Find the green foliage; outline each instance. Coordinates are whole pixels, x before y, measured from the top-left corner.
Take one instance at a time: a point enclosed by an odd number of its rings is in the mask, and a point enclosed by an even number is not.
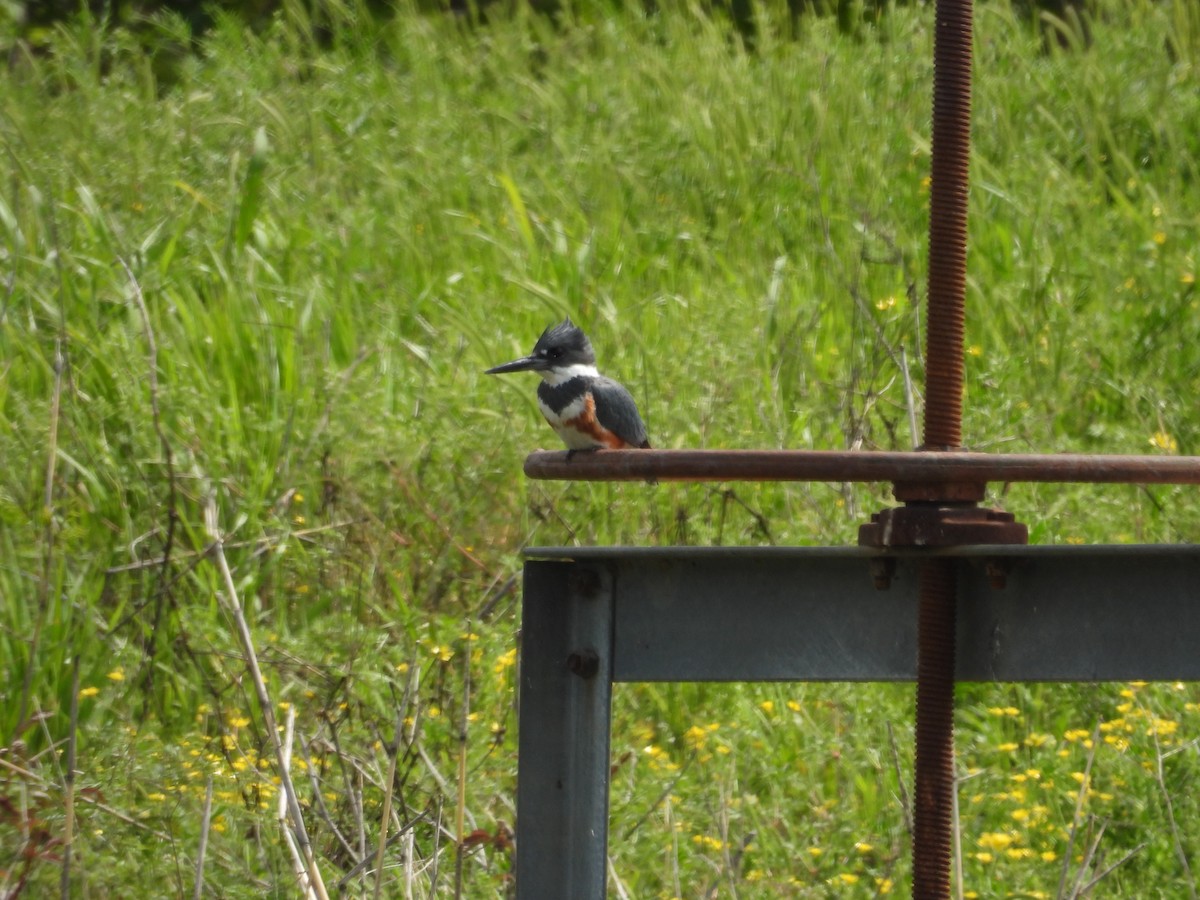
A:
[[[605,367],[633,389],[658,447],[910,448],[904,364],[919,387],[927,207],[930,11],[900,9],[856,40],[815,19],[792,41],[786,9],[763,9],[754,53],[698,9],[616,13],[597,3],[551,22],[519,10],[477,31],[411,13],[359,29],[350,5],[332,42],[299,5],[259,35],[221,17],[196,54],[176,52],[189,30],[176,19],[153,22],[157,43],[78,22],[50,32],[48,53],[15,56],[0,83],[0,131],[8,164],[0,190],[0,458],[0,716],[6,797],[35,796],[0,839],[5,876],[47,891],[58,881],[57,849],[33,838],[64,833],[61,775],[76,657],[80,673],[74,878],[94,894],[122,894],[132,882],[190,892],[208,779],[215,812],[205,878],[222,895],[291,894],[294,880],[277,834],[271,753],[221,597],[204,506],[212,498],[274,702],[296,713],[296,769],[326,881],[336,881],[376,846],[392,746],[398,746],[395,786],[388,885],[411,872],[416,896],[453,894],[452,838],[461,747],[467,755],[465,897],[503,896],[510,863],[503,834],[514,818],[516,579],[522,546],[578,543],[848,543],[866,514],[889,503],[883,487],[558,485],[521,478],[523,454],[555,440],[538,417],[529,380],[485,378],[484,368],[526,351],[545,324],[568,313],[589,330]],[[965,432],[977,448],[1197,453],[1195,276],[1200,230],[1197,34],[1186,6],[1128,1],[1101,9],[1088,51],[1060,53],[1002,3],[979,8]],[[649,686],[619,690],[614,740],[613,867],[632,897],[683,896],[736,879],[740,897],[904,894],[908,838],[899,794],[911,776],[911,690],[902,686]],[[969,889],[1054,892],[1063,865],[1094,878],[1084,839],[1106,821],[1104,861],[1146,845],[1103,884],[1109,896],[1178,896],[1190,883],[1164,816],[1170,797],[1184,855],[1194,860],[1195,691],[1187,686],[967,686],[960,709],[964,861]],[[1044,542],[1195,541],[1200,517],[1187,490],[1014,486],[1002,500]],[[1101,722],[1075,847],[1067,850],[1091,733]],[[346,890],[367,893],[374,877],[358,873]]]

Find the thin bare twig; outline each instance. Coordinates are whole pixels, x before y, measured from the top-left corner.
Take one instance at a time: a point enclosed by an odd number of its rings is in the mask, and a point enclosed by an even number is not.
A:
[[[917,422],[914,386],[909,368],[907,355],[905,347],[901,345],[899,349],[899,357],[903,380],[908,421],[913,449],[919,447],[921,440]]]
[[[1152,721],[1151,732],[1154,742],[1156,754],[1155,767],[1155,778],[1163,799],[1170,829],[1175,853],[1186,877],[1189,897],[1193,900],[1197,900],[1197,894],[1194,881],[1187,856],[1183,846],[1173,809],[1173,803],[1165,782],[1164,765],[1164,758],[1157,731]]]
[[[1127,862],[1147,846],[1149,842],[1142,842],[1119,859],[1114,863],[1103,870],[1094,878],[1084,885],[1078,895],[1085,895],[1089,892],[1101,881],[1114,870]]]
[[[385,785],[383,808],[381,815],[379,840],[375,858],[375,872],[374,897],[378,900],[381,894],[383,880],[385,852],[388,844],[388,831],[392,806],[396,771],[402,738],[403,724],[403,708],[397,710],[394,741],[390,748],[387,778]]]
[[[292,857],[294,871],[298,881],[304,889],[304,897],[309,898],[316,898],[317,894],[311,879],[306,873],[308,867],[306,857],[310,857],[312,853],[306,853],[299,848],[295,830],[288,827],[288,801],[286,792],[281,791],[279,796],[278,811],[278,818],[289,852]],[[295,706],[289,705],[287,709],[287,717],[282,755],[283,765],[290,776],[290,766],[294,740]]]
[[[446,779],[437,768],[425,749],[423,744],[420,743],[416,745],[417,753],[438,788],[440,796],[444,798],[449,797],[451,793]],[[439,823],[440,821],[440,810],[439,812]]]
[[[144,704],[149,704],[153,679],[158,634],[164,607],[170,594],[169,568],[178,519],[176,477],[172,447],[163,428],[159,396],[158,369],[158,348],[153,328],[140,284],[124,258],[118,256],[118,261],[122,267],[131,286],[132,297],[141,317],[148,356],[148,385],[152,424],[163,455],[167,475],[166,530],[160,564],[153,591],[154,612],[146,649],[146,670],[144,678],[145,695]]]
[[[713,878],[699,891],[699,896],[708,900],[713,900],[720,896],[720,887],[723,880],[728,883],[731,897],[735,900],[739,897],[737,881],[744,849],[755,838],[753,832],[743,838],[735,852],[730,852],[731,844],[729,824],[729,799],[727,787],[721,784],[718,793],[720,806],[713,813],[720,840],[721,861],[709,863],[714,870]]]
[[[462,655],[463,663],[463,682],[462,707],[460,711],[459,750],[456,801],[456,818],[455,899],[461,900],[462,895],[465,833],[464,822],[466,803],[467,757],[471,683],[471,644],[472,634],[468,617],[468,629],[465,639],[466,648]]]
[[[330,814],[329,810],[324,798],[317,767],[309,751],[307,742],[301,739],[300,748],[312,790],[313,808],[325,825],[336,838],[350,858],[359,861],[362,857],[352,846]]]
[[[1089,843],[1088,847],[1081,860],[1076,872],[1069,895],[1067,900],[1077,900],[1082,890],[1082,880],[1092,865],[1096,857],[1108,825],[1108,821],[1101,821],[1099,828]]]
[[[619,876],[617,872],[611,856],[606,856],[607,868],[609,876],[609,880],[617,896],[618,900],[632,900],[631,896]]]
[[[431,868],[429,896],[436,896],[438,878],[440,871],[441,846],[440,841],[442,833],[443,795],[439,795],[436,802],[437,808],[434,832],[434,844],[431,856]]]
[[[295,530],[248,540],[224,542],[225,549],[238,549],[252,547],[256,556],[274,548],[287,539],[307,540],[313,535],[323,532],[348,528],[363,521],[362,519],[355,519]],[[105,575],[111,575],[163,566],[167,560],[163,555],[151,558],[105,568]],[[178,560],[197,560],[208,555],[212,549],[211,545],[199,550],[185,551],[175,555]]]
[[[233,617],[247,668],[254,686],[265,730],[275,752],[277,768],[286,799],[294,837],[305,862],[307,884],[301,884],[307,890],[312,890],[320,900],[329,900],[307,832],[295,787],[290,775],[288,761],[278,733],[273,709],[258,662],[252,638],[223,548],[223,539],[218,527],[218,516],[214,497],[210,494],[205,503],[205,517],[206,527],[214,544],[213,553],[225,587],[224,605]]]
[[[980,775],[980,771],[972,774],[961,776],[956,773],[952,798],[952,824],[953,854],[955,893],[957,900],[962,900],[965,896],[964,869],[963,865],[961,823],[959,812],[959,795],[961,787],[964,783]],[[906,820],[910,836],[912,832],[911,812],[905,807]],[[907,805],[907,796],[903,802]]]
[[[913,825],[911,804],[906,785],[906,781],[901,768],[899,753],[892,725],[890,720],[885,723],[888,737],[893,766],[896,775],[900,801],[905,827],[910,836],[913,832]]]
[[[498,587],[495,586],[502,576],[499,572],[493,579],[493,585],[485,594],[485,599],[475,617],[480,621],[488,621],[492,616],[496,608],[501,601],[514,593],[519,573],[510,574]]]
[[[206,791],[202,817],[200,838],[197,853],[193,892],[193,900],[201,900],[203,889],[203,872],[211,824],[212,802],[214,789],[213,784],[213,778],[211,775],[207,778]]]
[[[76,652],[72,665],[72,681],[66,761],[66,768],[64,774],[64,816],[63,855],[60,884],[60,894],[64,900],[70,897],[70,877],[75,819],[75,778],[78,720],[78,706],[80,671],[80,655]]]
[[[672,886],[674,892],[672,896],[679,897],[683,896],[680,873],[679,860],[679,831],[674,820],[673,807],[668,794],[664,807],[667,830],[671,837],[671,870]]]
[[[412,837],[416,825],[429,817],[429,810],[426,809],[400,825],[396,832],[390,835],[384,847],[389,848],[401,841],[408,842]],[[344,892],[352,880],[374,865],[376,857],[372,855],[364,858],[346,873],[337,883],[337,889]],[[411,846],[408,846],[405,852],[411,860]],[[409,894],[411,894],[411,885],[409,885]],[[413,874],[410,867],[409,875]]]
[[[622,836],[622,840],[628,840],[646,822],[659,806],[668,801],[676,786],[688,769],[693,757],[688,756],[675,776],[660,793],[656,799],[632,825],[626,829]]]
[[[414,900],[415,861],[416,845],[414,828],[404,832],[404,846],[403,857],[406,861],[404,869],[404,900]]]
[[[1077,795],[1075,809],[1071,828],[1068,834],[1068,843],[1063,859],[1063,865],[1057,890],[1056,897],[1063,898],[1069,873],[1075,839],[1079,828],[1089,787],[1090,774],[1099,742],[1100,725],[1098,721],[1092,732],[1091,742],[1082,781]]]
[[[91,794],[84,792],[76,794],[76,801],[82,800],[116,818],[125,824],[146,832],[162,842],[169,843],[173,840],[171,836],[150,826],[102,802]],[[29,781],[41,787],[48,789],[52,787],[49,781],[35,772],[7,761],[0,755],[0,767]]]

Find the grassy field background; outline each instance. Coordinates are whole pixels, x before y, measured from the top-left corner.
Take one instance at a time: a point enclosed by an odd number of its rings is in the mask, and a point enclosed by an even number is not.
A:
[[[725,24],[682,6],[648,17],[598,7],[551,21],[519,12],[480,27],[409,13],[376,27],[331,3],[317,24],[294,10],[259,36],[226,19],[189,54],[182,25],[155,21],[138,38],[83,22],[55,33],[47,53],[11,52],[0,86],[0,297],[0,889],[41,897],[59,885],[66,834],[73,835],[69,880],[77,896],[190,895],[198,872],[214,897],[294,896],[296,888],[277,822],[279,780],[227,602],[239,595],[280,722],[294,714],[293,770],[325,881],[352,896],[371,894],[385,802],[390,804],[383,896],[503,896],[510,890],[520,549],[528,544],[847,544],[867,514],[892,502],[886,487],[533,484],[520,475],[524,453],[556,443],[534,406],[532,378],[486,378],[482,369],[528,351],[542,327],[568,313],[592,335],[603,368],[632,388],[657,447],[911,448],[900,359],[921,384],[932,10],[898,8],[856,38],[815,17],[791,31],[766,8],[756,50],[743,51]],[[1093,45],[1047,50],[1034,26],[1000,2],[978,8],[965,433],[970,447],[997,451],[1200,452],[1200,325],[1194,281],[1200,254],[1200,15],[1188,0],[1105,0],[1092,26]],[[912,687],[864,685],[640,685],[616,691],[610,891],[621,897],[873,897],[908,893]],[[1197,890],[1200,693],[1191,684],[961,687],[958,719],[962,897],[1189,897]],[[994,499],[1028,523],[1035,543],[1197,541],[1200,511],[1191,489],[1016,486]],[[223,536],[230,581],[211,552],[214,527]]]

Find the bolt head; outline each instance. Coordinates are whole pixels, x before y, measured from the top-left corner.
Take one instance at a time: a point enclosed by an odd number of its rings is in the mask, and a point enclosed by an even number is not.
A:
[[[569,654],[566,661],[568,670],[583,679],[588,680],[596,676],[599,670],[599,657],[595,650],[590,648],[585,648]]]

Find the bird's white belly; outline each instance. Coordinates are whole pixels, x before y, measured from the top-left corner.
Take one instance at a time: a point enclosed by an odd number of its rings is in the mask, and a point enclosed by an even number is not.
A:
[[[583,415],[586,410],[586,396],[567,404],[562,410],[556,412],[539,400],[538,406],[546,420],[570,450],[589,450],[604,447],[604,443],[566,423]]]

